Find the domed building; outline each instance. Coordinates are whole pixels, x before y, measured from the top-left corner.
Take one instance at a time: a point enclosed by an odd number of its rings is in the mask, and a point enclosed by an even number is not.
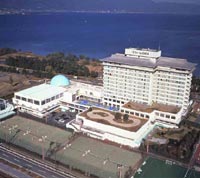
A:
[[[51,79],[50,84],[50,85],[60,87],[61,86],[66,87],[64,86],[69,86],[70,85],[70,81],[66,76],[59,74],[55,76]]]

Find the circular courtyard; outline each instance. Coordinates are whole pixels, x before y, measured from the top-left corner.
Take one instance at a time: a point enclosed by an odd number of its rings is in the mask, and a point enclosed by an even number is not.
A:
[[[87,112],[87,116],[93,119],[100,120],[104,120],[109,122],[110,124],[118,126],[128,127],[132,127],[139,126],[141,124],[141,120],[133,117],[129,116],[129,120],[134,121],[130,123],[123,122],[119,122],[115,121],[115,116],[111,113],[108,111],[101,110],[99,109],[94,109],[91,111]]]

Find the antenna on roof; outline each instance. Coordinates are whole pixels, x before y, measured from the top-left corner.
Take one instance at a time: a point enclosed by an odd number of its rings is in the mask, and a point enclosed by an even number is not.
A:
[[[160,50],[160,42],[159,40],[158,50]]]

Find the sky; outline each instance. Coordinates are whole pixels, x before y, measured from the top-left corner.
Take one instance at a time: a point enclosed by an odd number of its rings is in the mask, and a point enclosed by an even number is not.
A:
[[[152,1],[159,2],[171,2],[184,3],[191,3],[200,4],[200,0],[154,0]]]

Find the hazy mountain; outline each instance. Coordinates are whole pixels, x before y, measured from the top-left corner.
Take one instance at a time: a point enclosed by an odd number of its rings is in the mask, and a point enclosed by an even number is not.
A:
[[[77,11],[100,11],[123,12],[136,12],[159,13],[200,13],[199,8],[200,10],[200,5],[176,3],[164,2],[156,2],[152,0],[8,0],[0,0],[0,9],[6,8],[7,9],[15,9],[20,10],[18,9],[33,10],[38,10],[42,11],[49,10],[54,11],[54,10]]]
[[[193,4],[200,4],[200,0],[152,0],[155,2],[166,2],[179,3],[184,4],[182,3]]]

